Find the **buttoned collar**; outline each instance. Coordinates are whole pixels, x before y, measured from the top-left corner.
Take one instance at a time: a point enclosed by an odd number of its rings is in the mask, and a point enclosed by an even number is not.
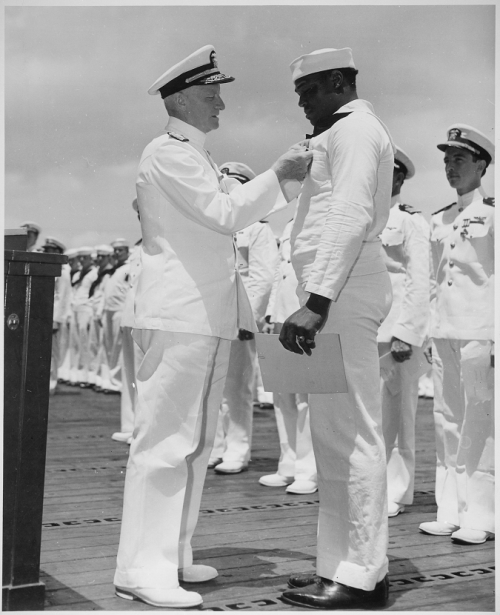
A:
[[[195,127],[175,117],[169,117],[168,123],[164,130],[181,134],[185,137],[195,146],[203,149],[206,138],[206,134]]]
[[[463,195],[458,195],[457,203],[458,207],[464,208],[471,204],[473,201],[485,198],[487,196],[484,190],[481,185],[472,191],[467,193]]]

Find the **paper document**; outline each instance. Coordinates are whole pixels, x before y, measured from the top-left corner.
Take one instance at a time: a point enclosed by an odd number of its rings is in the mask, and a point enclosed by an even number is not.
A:
[[[315,339],[316,348],[312,350],[312,356],[295,354],[285,349],[279,341],[279,334],[258,334],[256,336],[257,352],[265,391],[272,392],[295,393],[344,393],[348,391],[344,367],[339,335],[334,333],[317,335]]]
[[[424,374],[428,372],[431,367],[431,365],[426,358],[422,349],[414,347],[410,359],[400,363],[395,361],[390,351],[380,357],[380,367],[381,377],[385,382],[389,391],[393,395],[398,394],[406,382],[410,382],[419,378]]]

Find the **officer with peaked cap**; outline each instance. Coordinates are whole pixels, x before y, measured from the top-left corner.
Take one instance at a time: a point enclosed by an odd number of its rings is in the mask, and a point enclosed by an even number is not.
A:
[[[209,467],[215,462],[215,473],[232,474],[241,472],[248,466],[251,451],[253,420],[253,390],[257,364],[257,352],[253,333],[240,329],[237,340],[232,340],[227,375],[215,443],[209,462]],[[249,299],[255,321],[260,331],[264,323],[265,312],[273,281],[278,252],[275,237],[267,222],[259,221],[235,233],[234,238],[237,251],[237,266]],[[255,173],[245,164],[238,162],[225,162],[220,168],[222,173],[244,184],[256,177]],[[215,461],[222,458],[220,464]]]
[[[460,543],[477,544],[494,538],[495,526],[494,500],[495,496],[494,463],[494,380],[493,358],[494,326],[494,199],[487,196],[481,185],[481,178],[494,160],[494,144],[481,131],[464,124],[454,124],[448,129],[446,141],[437,146],[444,154],[445,171],[449,185],[457,191],[457,201],[433,214],[431,221],[431,325],[434,389],[434,412],[437,456],[436,483],[437,520],[420,524],[420,530],[431,535],[451,535],[452,540]]]
[[[429,316],[429,227],[422,214],[411,206],[402,203],[400,194],[403,183],[415,175],[414,165],[406,153],[397,146],[395,156],[390,214],[386,226],[381,234],[385,260],[391,281],[393,294],[393,303],[389,314],[378,331],[378,344],[383,366],[381,384],[383,430],[387,454],[388,516],[392,517],[404,511],[405,507],[413,502],[415,463],[415,422],[418,400],[418,380],[422,372],[428,371],[429,364],[424,354],[424,346],[428,332]]]
[[[27,251],[34,251],[36,242],[37,242],[39,235],[41,231],[41,227],[34,222],[28,221],[21,224],[20,227],[27,229],[28,238],[27,247]]]
[[[165,72],[149,89],[149,94],[160,94],[170,117],[165,131],[147,146],[141,158],[137,180],[137,194],[143,241],[141,252],[142,267],[136,292],[134,338],[146,355],[137,374],[138,402],[126,478],[123,519],[115,578],[118,596],[129,599],[137,598],[160,607],[187,607],[202,604],[201,595],[179,588],[179,580],[199,582],[217,576],[216,569],[192,564],[191,537],[196,526],[203,484],[215,432],[229,356],[230,343],[240,328],[254,330],[253,317],[235,262],[232,234],[269,214],[280,193],[280,180],[303,179],[312,155],[303,148],[288,151],[268,170],[245,184],[223,176],[205,147],[206,133],[219,127],[219,114],[225,107],[220,94],[220,85],[234,80],[219,71],[214,47],[207,44]]]
[[[358,99],[356,88],[356,70],[350,48],[318,50],[292,61],[291,70],[299,105],[315,129],[308,143],[314,154],[313,162],[300,194],[292,236],[292,262],[299,283],[297,290],[302,307],[286,320],[280,334],[280,341],[286,349],[299,354],[314,352],[314,338],[318,332],[339,334],[349,392],[331,395],[309,394],[311,428],[318,472],[318,487],[320,500],[317,545],[317,575],[296,575],[289,580],[290,589],[281,596],[286,603],[314,608],[336,609],[384,606],[387,600],[388,534],[385,447],[382,431],[379,364],[376,332],[391,306],[391,285],[383,257],[379,235],[385,226],[389,215],[394,164],[394,148],[390,135],[367,101]]]

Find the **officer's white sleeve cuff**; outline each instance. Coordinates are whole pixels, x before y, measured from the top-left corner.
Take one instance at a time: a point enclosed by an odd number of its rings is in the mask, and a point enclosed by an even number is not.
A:
[[[400,325],[396,324],[392,330],[392,335],[397,338],[404,342],[413,346],[420,347],[424,344],[426,337],[425,335],[419,335],[415,332],[411,331]]]

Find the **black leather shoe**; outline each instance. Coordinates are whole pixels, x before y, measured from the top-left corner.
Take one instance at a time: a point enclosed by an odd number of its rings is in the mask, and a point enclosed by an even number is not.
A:
[[[383,580],[377,583],[374,590],[367,591],[345,585],[319,577],[313,585],[286,591],[281,595],[281,600],[286,603],[301,607],[332,610],[338,609],[361,608],[368,609],[382,607],[387,603],[389,586],[388,575]]]
[[[298,588],[302,588],[307,586],[318,582],[323,579],[317,575],[310,573],[312,574],[302,574],[294,575],[290,576],[288,582],[288,586],[293,589]]]

